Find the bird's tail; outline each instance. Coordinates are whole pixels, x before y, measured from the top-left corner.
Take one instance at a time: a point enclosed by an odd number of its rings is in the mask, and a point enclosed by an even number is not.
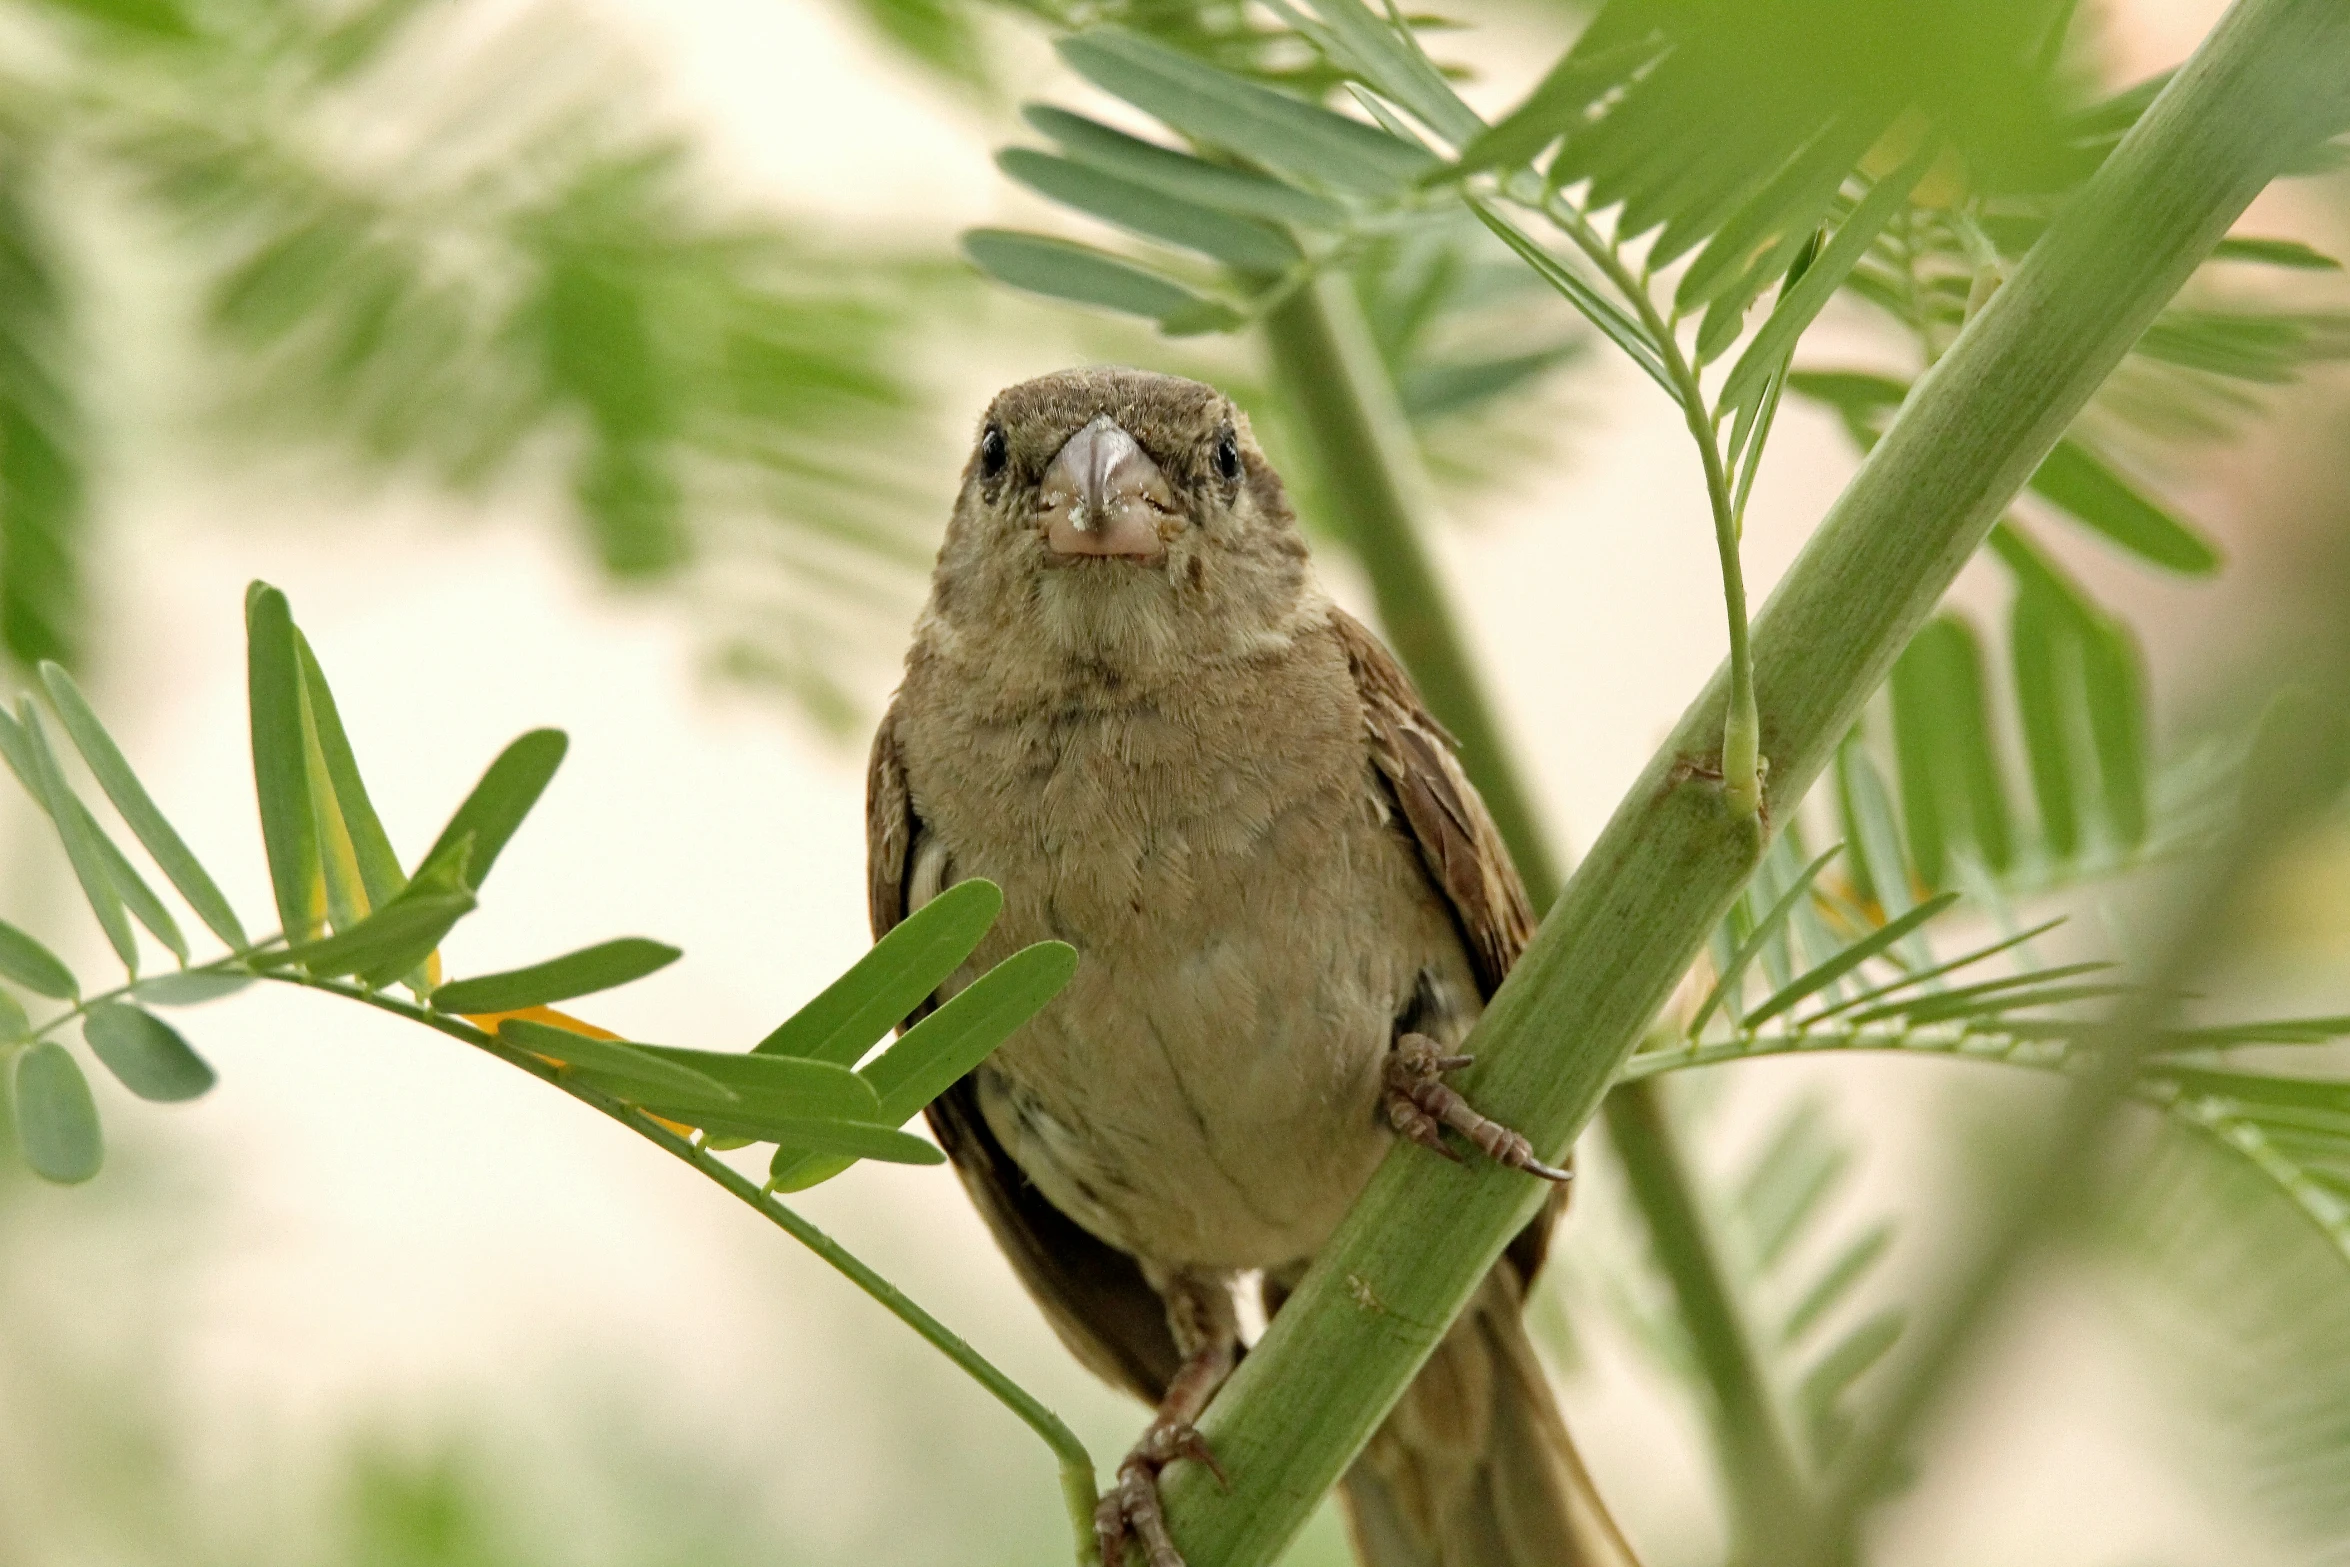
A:
[[[1522,1302],[1515,1272],[1506,1262],[1497,1266],[1343,1480],[1342,1493],[1358,1558],[1364,1567],[1640,1567],[1601,1500],[1573,1445],[1522,1322]]]

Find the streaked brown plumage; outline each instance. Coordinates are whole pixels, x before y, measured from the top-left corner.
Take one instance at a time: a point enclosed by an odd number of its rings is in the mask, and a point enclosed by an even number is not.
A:
[[[1393,657],[1318,589],[1281,485],[1231,403],[1206,385],[1128,370],[1077,370],[1022,384],[995,399],[968,468],[901,688],[874,742],[869,804],[870,900],[877,935],[953,880],[984,875],[1005,888],[1006,908],[971,971],[1047,936],[1074,942],[1083,960],[1069,990],[931,1109],[931,1122],[987,1223],[1062,1339],[1096,1373],[1162,1406],[1107,1525],[1152,1528],[1157,1467],[1194,1452],[1186,1424],[1230,1365],[1232,1280],[1260,1270],[1270,1305],[1303,1270],[1393,1140],[1382,1106],[1399,1037],[1455,1047],[1529,936],[1531,913],[1489,818]],[[1632,1561],[1573,1453],[1518,1319],[1524,1287],[1540,1264],[1556,1202],[1520,1236],[1346,1481],[1359,1552],[1377,1567],[1607,1567]]]

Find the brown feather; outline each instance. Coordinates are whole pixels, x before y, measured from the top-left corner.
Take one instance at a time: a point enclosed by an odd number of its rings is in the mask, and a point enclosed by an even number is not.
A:
[[[1472,958],[1483,998],[1489,999],[1531,937],[1534,921],[1528,899],[1498,830],[1454,756],[1449,737],[1428,713],[1401,666],[1369,630],[1343,611],[1333,609],[1331,617],[1361,694],[1371,756],[1436,885],[1450,907]]]
[[[1489,1000],[1532,936],[1535,921],[1528,898],[1497,827],[1452,752],[1450,737],[1428,712],[1402,666],[1366,627],[1340,609],[1330,615],[1360,691],[1371,758],[1388,791],[1395,815],[1416,843],[1433,885],[1449,906],[1476,971],[1482,998]],[[1562,1187],[1512,1242],[1506,1255],[1517,1271],[1519,1287],[1530,1286],[1546,1255],[1550,1231],[1566,1206],[1567,1192]]]

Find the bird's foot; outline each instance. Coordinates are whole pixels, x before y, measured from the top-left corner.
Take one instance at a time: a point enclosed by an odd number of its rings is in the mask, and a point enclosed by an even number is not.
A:
[[[1103,1567],[1124,1567],[1129,1540],[1140,1545],[1147,1567],[1186,1567],[1168,1532],[1158,1488],[1159,1473],[1176,1460],[1187,1458],[1205,1465],[1221,1484],[1228,1484],[1226,1474],[1194,1426],[1187,1420],[1164,1417],[1155,1420],[1119,1467],[1116,1481],[1096,1505],[1095,1526]]]
[[[1540,1161],[1526,1137],[1478,1112],[1461,1094],[1443,1081],[1444,1074],[1470,1065],[1473,1057],[1445,1053],[1429,1037],[1411,1032],[1399,1038],[1386,1063],[1383,1102],[1389,1125],[1402,1136],[1459,1163],[1459,1156],[1446,1142],[1442,1132],[1448,1127],[1462,1135],[1497,1163],[1555,1182],[1570,1181],[1572,1172]]]

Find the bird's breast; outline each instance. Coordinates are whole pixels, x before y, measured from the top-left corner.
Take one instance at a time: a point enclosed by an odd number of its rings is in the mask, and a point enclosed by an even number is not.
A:
[[[1309,1255],[1328,1234],[1387,1146],[1377,1096],[1396,1017],[1431,973],[1448,996],[1476,994],[1450,918],[1430,890],[1414,849],[1390,823],[1366,753],[1355,691],[1341,662],[1208,693],[1061,713],[1046,722],[929,724],[903,738],[914,811],[940,852],[942,880],[984,875],[1005,888],[1006,912],[975,961],[984,965],[1036,939],[1069,940],[1082,957],[1075,980],[982,1069],[980,1099],[992,1129],[1045,1195],[1102,1238],[1157,1263],[1236,1268],[1275,1265]]]

